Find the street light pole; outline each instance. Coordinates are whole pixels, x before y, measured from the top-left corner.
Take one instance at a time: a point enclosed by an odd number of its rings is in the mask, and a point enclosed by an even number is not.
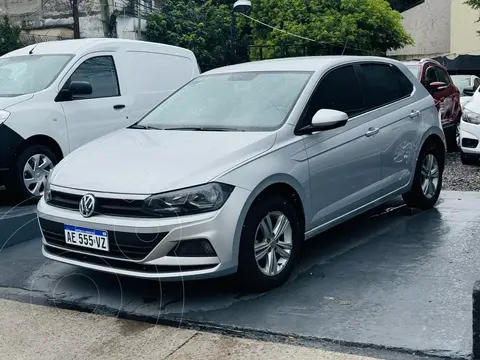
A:
[[[232,9],[231,38],[231,50],[232,60],[235,64],[237,61],[237,35],[236,16],[236,12],[242,13],[246,13],[250,12],[252,5],[250,0],[237,0],[234,4]]]
[[[236,19],[235,8],[232,8],[231,14],[232,18],[231,25],[231,48],[232,62],[236,64],[236,48],[237,44],[236,25]]]

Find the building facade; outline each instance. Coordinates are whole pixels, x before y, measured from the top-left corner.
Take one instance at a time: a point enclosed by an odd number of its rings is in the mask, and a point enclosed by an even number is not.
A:
[[[475,22],[480,18],[480,12],[474,10],[462,2],[465,0],[425,0],[421,1],[416,1],[413,5],[402,12],[403,18],[403,24],[407,32],[411,34],[415,44],[395,51],[388,52],[387,55],[404,60],[418,58],[445,56],[454,57],[461,54],[480,55],[480,37],[476,31],[480,31],[480,23]]]
[[[38,39],[47,38],[53,39],[58,37],[63,38],[73,38],[73,17],[71,0],[0,0],[0,14],[7,14],[12,22],[20,26],[24,35],[35,35]],[[104,0],[78,0],[80,33],[82,38],[108,36],[107,29],[104,24],[108,23],[111,31],[113,25],[115,36],[123,38],[138,39],[138,13],[137,9],[139,1],[142,16],[154,9],[152,0]],[[102,19],[101,3],[106,4],[106,11]],[[141,19],[141,29],[145,32],[146,21]]]

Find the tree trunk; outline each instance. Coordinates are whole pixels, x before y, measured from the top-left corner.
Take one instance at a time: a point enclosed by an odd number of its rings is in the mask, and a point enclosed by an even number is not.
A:
[[[73,16],[74,30],[73,28],[74,35],[74,39],[80,39],[80,34],[79,17],[78,0],[72,0],[72,10]]]

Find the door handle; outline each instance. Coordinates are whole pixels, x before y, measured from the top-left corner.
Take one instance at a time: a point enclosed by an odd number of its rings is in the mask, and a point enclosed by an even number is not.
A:
[[[118,105],[114,105],[113,107],[115,110],[119,110],[125,108],[125,105],[121,104],[116,104]]]
[[[409,115],[410,118],[414,118],[418,116],[419,116],[420,112],[421,111],[416,110],[415,112],[413,109]]]
[[[378,128],[371,128],[373,127],[369,128],[367,132],[365,134],[366,137],[370,137],[378,133],[380,129]]]

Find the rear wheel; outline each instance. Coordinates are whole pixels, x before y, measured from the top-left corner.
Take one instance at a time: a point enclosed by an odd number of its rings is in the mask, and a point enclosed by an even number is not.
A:
[[[443,149],[441,149],[432,141],[425,143],[418,158],[416,168],[411,190],[402,196],[407,206],[424,210],[433,207],[437,201],[439,197],[442,185],[442,181],[444,166],[444,157],[442,153]]]
[[[295,264],[303,235],[295,209],[288,201],[279,196],[269,196],[255,202],[246,217],[241,237],[238,274],[240,282],[245,290],[259,292],[267,291],[283,284],[288,278]]]
[[[26,148],[18,157],[13,169],[13,175],[7,187],[12,188],[18,200],[28,200],[26,199],[38,200],[43,194],[45,187],[47,177],[58,161],[54,152],[44,145],[33,145]]]

